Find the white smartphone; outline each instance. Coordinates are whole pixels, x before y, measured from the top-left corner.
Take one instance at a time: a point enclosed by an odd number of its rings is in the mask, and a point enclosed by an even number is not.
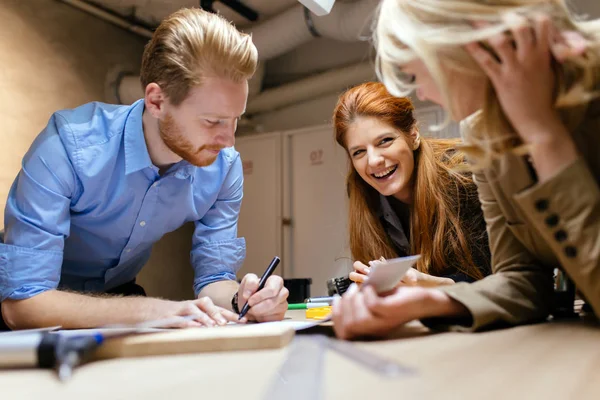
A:
[[[365,283],[373,287],[377,293],[383,293],[391,290],[395,288],[409,269],[414,266],[421,256],[419,255],[410,256],[397,258],[375,263],[370,267],[370,271]]]

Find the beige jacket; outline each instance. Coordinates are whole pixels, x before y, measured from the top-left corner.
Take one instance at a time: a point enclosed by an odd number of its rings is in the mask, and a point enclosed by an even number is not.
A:
[[[467,330],[475,330],[494,324],[519,324],[543,319],[548,316],[553,296],[553,269],[559,267],[566,272],[590,304],[598,317],[600,313],[600,100],[588,107],[585,119],[573,136],[580,153],[580,158],[543,183],[537,183],[524,158],[511,154],[506,154],[489,168],[474,174],[486,222],[492,255],[492,275],[472,284],[458,284],[442,288],[448,295],[465,305],[473,315],[473,325]],[[429,326],[440,327],[440,320],[423,321]],[[466,129],[463,134],[467,143],[470,135]],[[459,321],[446,321],[442,325],[453,324]],[[466,329],[459,325],[453,328]]]

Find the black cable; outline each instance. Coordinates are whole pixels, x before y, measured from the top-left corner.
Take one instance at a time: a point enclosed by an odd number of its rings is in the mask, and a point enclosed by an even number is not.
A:
[[[304,6],[304,16],[305,22],[309,31],[313,37],[317,37],[315,38],[321,37],[321,35],[317,30],[314,24],[313,17],[312,19],[312,14],[308,8]]]
[[[258,14],[256,11],[242,3],[241,1],[237,0],[220,0],[220,2],[226,5],[239,14],[243,16],[250,21],[255,22],[258,18]]]
[[[215,13],[213,6],[214,0],[200,0],[200,7],[206,11],[208,11],[212,13]]]
[[[214,13],[216,12],[213,7],[214,1],[219,1],[227,6],[248,20],[253,22],[258,20],[259,16],[257,12],[253,9],[247,6],[238,0],[200,0],[200,6],[205,10]]]

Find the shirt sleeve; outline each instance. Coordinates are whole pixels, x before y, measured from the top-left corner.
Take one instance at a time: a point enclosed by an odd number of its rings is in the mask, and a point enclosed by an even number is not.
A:
[[[192,241],[191,262],[195,272],[194,285],[194,290],[196,297],[206,285],[223,280],[235,280],[237,272],[245,259],[246,251],[245,238],[237,238],[237,225],[243,194],[243,171],[240,156],[236,153],[235,158],[222,186],[216,202],[209,210],[195,225],[195,230]]]
[[[544,239],[566,272],[589,303],[598,317],[600,314],[600,234],[600,188],[588,165],[582,157],[566,166],[549,179],[515,195],[514,200],[529,217],[530,222]]]
[[[35,140],[22,161],[22,167],[10,190],[5,211],[5,228],[4,243],[0,243],[0,302],[8,299],[21,300],[58,287],[63,257],[64,241],[69,234],[70,224],[70,209],[71,199],[78,189],[76,173],[64,145],[59,131],[69,135],[67,122],[58,114],[54,114],[50,120],[48,125]]]

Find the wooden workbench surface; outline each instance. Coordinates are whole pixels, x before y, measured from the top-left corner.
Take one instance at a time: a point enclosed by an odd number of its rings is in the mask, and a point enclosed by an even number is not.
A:
[[[325,357],[323,394],[325,399],[383,399],[388,398],[443,399],[600,399],[600,328],[599,324],[577,321],[532,325],[474,334],[456,333],[430,333],[417,322],[406,326],[395,339],[372,342],[357,342],[357,346],[395,360],[417,371],[413,376],[390,380],[376,375],[330,350]],[[2,399],[166,399],[170,400],[183,398],[252,400],[262,398],[279,366],[284,360],[287,348],[270,350],[227,352],[119,359],[99,361],[78,367],[70,381],[61,384],[53,371],[35,370],[0,371],[0,391]]]

